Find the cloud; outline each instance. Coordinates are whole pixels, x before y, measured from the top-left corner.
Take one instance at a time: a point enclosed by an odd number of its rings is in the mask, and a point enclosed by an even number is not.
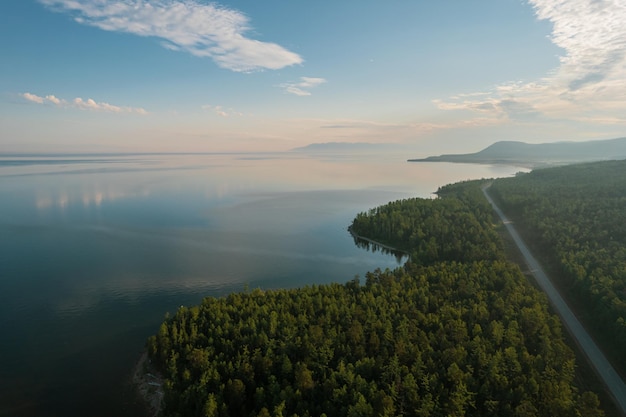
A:
[[[309,90],[327,82],[327,80],[323,78],[305,77],[300,77],[300,82],[294,83],[286,83],[279,85],[288,93],[293,94],[299,96],[310,96],[311,94]]]
[[[53,95],[49,95],[45,97],[46,100],[56,105],[60,105],[64,102]]]
[[[43,104],[45,99],[36,95],[29,93],[25,93],[21,95],[24,96],[22,97],[29,101],[40,104]]]
[[[530,0],[532,6],[539,19],[551,21],[553,28],[551,39],[554,44],[564,49],[566,53],[560,58],[561,64],[554,78],[561,81],[566,82],[569,90],[577,90],[585,85],[597,83],[619,74],[623,74],[626,54],[626,28],[624,24],[626,17],[626,8],[621,0],[571,0],[566,3],[561,0]]]
[[[535,109],[532,105],[526,102],[520,101],[513,99],[503,99],[498,102],[497,106],[509,119],[518,120],[522,121],[535,119],[540,117],[541,113]]]
[[[495,119],[522,120],[528,120],[540,118],[541,113],[529,103],[523,100],[516,100],[512,95],[508,98],[501,98],[487,97],[481,100],[446,101],[438,100],[432,101],[440,110],[465,110],[477,113],[482,113]]]
[[[528,0],[538,19],[549,21],[552,25],[550,40],[563,50],[558,66],[540,79],[529,82],[513,82],[497,86],[489,91],[455,96],[445,100],[435,100],[434,105],[443,110],[461,110],[480,113],[489,113],[492,117],[506,119],[535,118],[540,115],[552,118],[587,120],[623,120],[626,112],[626,29],[626,8],[622,0]]]
[[[209,105],[203,105],[202,108],[204,110],[212,111],[219,116],[226,118],[233,116],[243,116],[243,113],[235,111],[235,110],[231,108],[227,109],[223,108],[223,106],[218,106],[220,105],[215,106]]]
[[[97,102],[90,98],[85,100],[79,97],[69,101],[58,98],[53,95],[48,95],[44,97],[27,92],[20,94],[23,98],[31,102],[39,104],[51,104],[60,107],[64,107],[75,108],[83,110],[89,110],[102,112],[121,113],[133,113],[143,115],[149,114],[144,108],[122,107],[103,102]]]
[[[109,31],[129,33],[140,36],[158,38],[165,48],[176,51],[184,51],[195,56],[211,58],[218,66],[237,72],[248,72],[265,69],[277,69],[302,63],[303,59],[299,55],[273,43],[247,38],[244,34],[251,29],[248,17],[238,11],[214,4],[204,4],[194,0],[122,0],[38,0],[43,4],[55,10],[71,13],[76,22]]]
[[[395,140],[402,139],[413,139],[417,136],[437,130],[457,128],[458,124],[453,125],[425,122],[395,123],[390,123],[366,120],[339,119],[330,121],[326,120],[315,120],[319,129],[327,130],[331,136],[326,136],[326,139],[331,138],[339,140],[345,138],[359,138],[359,140],[370,137],[375,137],[379,141],[388,141],[390,137]],[[463,122],[465,127],[470,126],[467,122]]]

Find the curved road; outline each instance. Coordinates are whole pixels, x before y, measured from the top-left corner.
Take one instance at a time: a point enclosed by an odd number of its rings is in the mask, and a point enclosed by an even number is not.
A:
[[[487,191],[489,185],[482,189],[485,196],[505,225],[508,231],[518,247],[537,282],[547,295],[551,303],[561,317],[568,330],[582,350],[612,395],[619,410],[626,416],[626,386],[615,370],[572,312],[565,301],[529,250],[515,229],[512,223],[492,200]]]

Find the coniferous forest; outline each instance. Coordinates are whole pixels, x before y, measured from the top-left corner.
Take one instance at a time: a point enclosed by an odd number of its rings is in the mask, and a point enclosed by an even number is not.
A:
[[[441,187],[438,200],[412,199],[394,202],[357,216],[351,227],[355,233],[410,252],[410,261],[394,271],[374,271],[346,283],[271,291],[257,289],[220,298],[206,298],[200,306],[178,309],[148,341],[148,354],[165,378],[165,416],[543,416],[603,416],[596,394],[580,391],[574,386],[575,362],[572,350],[565,344],[559,319],[548,311],[546,298],[527,281],[518,266],[505,260],[496,220],[476,181]]]
[[[535,253],[539,254],[554,276],[560,277],[563,288],[576,303],[597,335],[612,353],[624,373],[626,369],[626,360],[623,354],[626,350],[626,161],[607,161],[538,170],[512,178],[499,179],[494,182],[490,190],[492,196],[515,223]]]

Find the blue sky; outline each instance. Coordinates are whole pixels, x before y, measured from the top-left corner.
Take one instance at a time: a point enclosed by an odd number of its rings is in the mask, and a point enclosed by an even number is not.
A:
[[[0,152],[194,151],[285,150],[315,142],[364,142],[401,144],[417,154],[476,151],[500,139],[539,142],[612,138],[626,135],[626,7],[622,0],[446,0],[437,2],[352,0],[304,2],[243,0],[214,3],[196,0],[1,0],[0,9]]]

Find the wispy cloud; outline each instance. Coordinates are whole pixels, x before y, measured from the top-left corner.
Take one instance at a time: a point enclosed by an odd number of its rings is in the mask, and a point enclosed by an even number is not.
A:
[[[434,100],[438,108],[448,110],[463,110],[485,114],[502,119],[523,119],[536,118],[542,115],[551,118],[565,118],[579,120],[597,120],[600,124],[604,120],[626,120],[626,47],[626,3],[620,0],[528,0],[538,18],[552,23],[551,41],[564,51],[558,67],[541,79],[526,83],[514,82],[496,87],[489,91],[470,95],[458,95],[445,100]]]
[[[321,124],[320,124],[319,128],[324,129],[373,129],[371,128],[380,129],[391,130],[400,128],[404,128],[408,125],[392,123],[386,123],[374,121],[366,120],[340,119],[342,120],[334,120],[329,123],[325,123],[325,120],[320,120]]]
[[[71,13],[76,22],[109,31],[129,33],[140,36],[159,38],[164,47],[171,50],[183,51],[199,57],[207,57],[213,59],[220,67],[239,72],[248,72],[265,69],[279,69],[284,67],[302,63],[303,59],[299,55],[273,43],[248,38],[244,35],[250,30],[249,18],[239,11],[227,8],[214,3],[206,4],[193,0],[61,0],[38,0],[55,10]]]
[[[42,104],[45,102],[45,98],[29,93],[24,93],[23,92],[22,97],[27,100],[35,103]]]
[[[307,77],[300,77],[300,82],[284,83],[279,86],[284,89],[285,92],[299,96],[309,96],[312,94],[309,90],[327,82],[327,80],[323,78]]]
[[[204,110],[211,111],[215,113],[217,115],[226,118],[236,116],[243,116],[243,113],[233,110],[235,109],[229,108],[227,109],[222,106],[218,105],[203,105],[202,108]]]
[[[416,137],[436,131],[460,128],[489,126],[494,123],[485,119],[478,118],[461,122],[449,123],[414,122],[404,123],[390,123],[367,120],[340,119],[334,120],[310,120],[307,122],[317,124],[317,127],[325,132],[323,136],[325,140],[344,140],[348,139],[360,141],[367,139],[376,142],[388,142],[392,137],[394,141],[414,140]]]
[[[116,113],[133,113],[143,115],[149,114],[146,110],[141,108],[116,106],[105,102],[97,102],[90,98],[84,101],[82,98],[78,97],[70,101],[59,98],[53,95],[41,96],[26,92],[19,95],[29,102],[40,104],[49,104],[60,107],[77,108],[77,109]]]

